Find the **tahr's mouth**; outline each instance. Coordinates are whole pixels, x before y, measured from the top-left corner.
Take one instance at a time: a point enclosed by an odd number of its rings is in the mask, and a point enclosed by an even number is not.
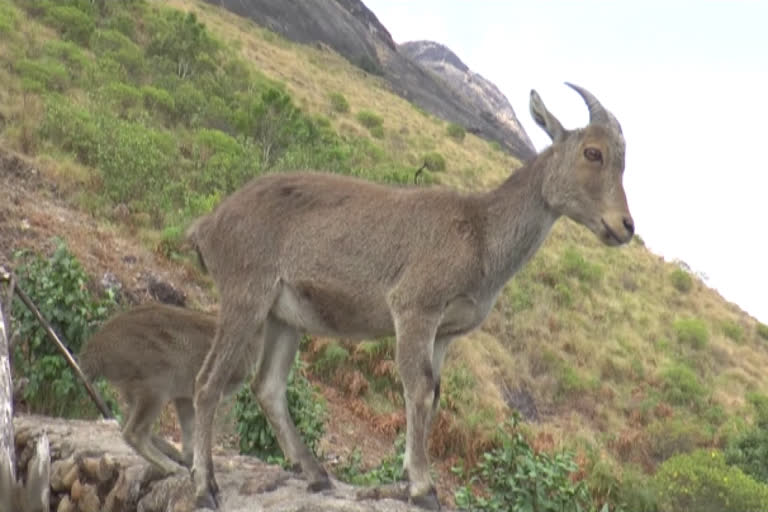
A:
[[[625,240],[622,240],[611,228],[605,221],[602,217],[601,222],[605,230],[604,233],[605,242],[610,245],[619,245],[625,243]]]

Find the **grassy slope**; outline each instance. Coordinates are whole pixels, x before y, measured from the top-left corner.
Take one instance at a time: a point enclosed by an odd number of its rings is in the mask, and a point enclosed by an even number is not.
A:
[[[682,292],[673,286],[671,276],[677,267],[648,252],[638,240],[616,251],[601,246],[590,233],[568,221],[559,222],[545,246],[524,271],[513,280],[481,330],[457,342],[450,352],[444,386],[448,410],[443,428],[455,433],[446,454],[467,456],[464,441],[489,437],[498,417],[509,413],[502,390],[524,388],[535,400],[541,420],[530,427],[541,447],[564,445],[581,448],[587,456],[636,463],[650,469],[671,453],[698,445],[720,445],[746,414],[745,393],[767,389],[768,341],[756,334],[757,322],[695,278],[691,291]],[[382,80],[366,74],[329,51],[294,44],[233,15],[194,0],[170,0],[169,5],[194,12],[225,45],[225,51],[247,58],[249,65],[268,78],[282,82],[303,111],[329,118],[332,126],[342,136],[368,138],[368,131],[354,119],[359,110],[371,110],[383,117],[384,138],[372,140],[382,151],[383,160],[417,168],[426,152],[437,151],[447,157],[448,169],[436,179],[452,186],[481,189],[498,183],[519,163],[469,133],[462,144],[445,135],[446,124],[390,93]],[[25,93],[14,64],[42,40],[59,38],[56,32],[33,20],[7,0],[0,0],[0,9],[13,13],[15,24],[0,28],[0,127],[0,144],[31,155],[73,195],[84,188],[99,196],[98,170],[65,155],[57,145],[37,138],[35,129],[45,115],[41,94]],[[689,317],[701,320],[709,339],[699,347],[681,340],[675,322]],[[387,393],[373,385],[362,395],[373,410],[388,412],[398,408],[386,402]],[[343,93],[351,105],[351,113],[333,112],[329,99],[329,92]],[[88,84],[67,89],[68,98],[88,103]],[[158,227],[143,224],[140,234],[153,243],[160,238]],[[353,371],[352,357],[343,356],[335,364]],[[322,343],[316,360],[325,362]]]

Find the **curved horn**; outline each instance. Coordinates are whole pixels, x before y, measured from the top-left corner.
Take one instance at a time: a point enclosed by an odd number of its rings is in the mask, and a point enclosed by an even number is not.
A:
[[[585,89],[569,82],[565,82],[565,84],[575,90],[583,98],[589,109],[591,123],[598,123],[611,124],[611,116],[605,108],[600,103],[595,96]]]

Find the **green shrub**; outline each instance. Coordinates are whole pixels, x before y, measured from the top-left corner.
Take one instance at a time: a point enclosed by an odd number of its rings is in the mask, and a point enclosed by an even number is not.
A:
[[[568,307],[572,306],[574,301],[573,294],[571,289],[567,283],[557,282],[554,287],[554,294],[555,302],[560,306],[564,307]]]
[[[746,397],[755,410],[755,421],[753,426],[747,430],[740,433],[733,439],[729,441],[725,454],[727,463],[738,467],[757,480],[764,483],[768,483],[768,396],[762,394],[752,393]]]
[[[16,272],[20,288],[24,290],[63,340],[70,352],[78,353],[84,341],[99,324],[104,321],[115,306],[113,298],[109,296],[98,296],[91,292],[85,271],[63,242],[58,240],[56,249],[48,259],[30,252],[19,252],[15,254]],[[30,380],[24,390],[24,398],[34,412],[58,416],[76,417],[81,415],[94,416],[96,411],[82,385],[76,378],[33,314],[15,297],[13,304],[14,331],[18,332],[20,341],[14,348],[14,362],[15,370]]]
[[[709,338],[709,333],[704,322],[696,318],[681,318],[674,322],[674,329],[678,342],[684,344],[688,345],[696,349],[702,349],[708,344]]]
[[[112,82],[100,88],[99,93],[101,101],[119,114],[123,118],[131,117],[129,114],[137,109],[142,103],[142,94],[139,90],[132,86],[121,82]]]
[[[676,268],[676,269],[672,271],[670,275],[670,279],[674,287],[679,291],[683,293],[687,293],[692,289],[693,285],[693,279],[691,274],[680,268]]]
[[[306,445],[314,452],[323,433],[326,414],[326,406],[323,397],[317,393],[303,372],[303,365],[297,356],[288,378],[287,398],[289,412]],[[285,460],[272,428],[248,385],[244,385],[237,394],[234,410],[240,442],[240,452],[244,454],[252,454],[264,459],[281,462]]]
[[[167,90],[150,86],[145,86],[140,89],[145,108],[153,112],[159,112],[165,116],[171,116],[175,111],[175,103],[173,98]]]
[[[757,335],[764,339],[768,341],[768,325],[761,323],[758,322],[756,329]]]
[[[744,331],[741,325],[734,321],[727,320],[722,322],[721,327],[723,334],[732,340],[736,342],[742,342],[744,339]]]
[[[93,166],[98,165],[98,148],[103,134],[95,118],[88,109],[72,104],[61,96],[49,96],[45,106],[45,114],[41,126],[41,136],[55,143],[62,149],[73,154],[83,164]]]
[[[689,452],[697,448],[705,446],[711,439],[705,427],[699,424],[694,416],[687,417],[670,417],[654,421],[647,429],[651,455],[658,461],[663,461],[677,454]]]
[[[141,48],[125,35],[117,30],[96,30],[89,41],[92,49],[96,55],[110,57],[121,65],[128,73],[134,82],[137,82],[140,74],[144,71],[145,65],[144,54]]]
[[[446,129],[446,132],[448,136],[454,139],[458,142],[462,142],[464,140],[466,133],[464,127],[458,124],[454,123],[449,123]]]
[[[664,399],[668,402],[675,405],[682,405],[699,408],[702,405],[707,393],[695,372],[689,367],[682,363],[674,363],[669,366],[662,372],[661,377],[662,394]]]
[[[71,40],[83,46],[87,46],[89,40],[91,35],[95,29],[95,22],[92,17],[76,7],[67,5],[59,5],[48,8],[45,17],[45,22],[55,28],[61,34],[64,39]]]
[[[170,64],[169,68],[181,79],[197,76],[207,71],[213,71],[216,67],[216,54],[220,45],[210,35],[205,27],[192,12],[185,13],[172,9],[161,10],[157,15],[152,17],[148,28],[151,38],[146,50],[146,54],[151,57],[156,57]]]
[[[436,172],[443,172],[446,168],[446,162],[444,157],[440,153],[436,152],[429,152],[424,157],[424,164],[429,171]]]
[[[653,478],[659,491],[659,512],[669,512],[692,511],[700,512],[757,511],[768,510],[768,486],[756,481],[736,467],[727,465],[723,455],[720,451],[698,450],[693,453],[675,456],[661,465]]]
[[[2,3],[0,6],[0,34],[5,36],[11,33],[17,22],[18,16],[18,11],[13,6]]]
[[[599,282],[602,278],[603,272],[602,267],[598,264],[589,262],[575,249],[571,247],[566,249],[561,256],[560,261],[561,268],[565,275],[575,277],[580,281],[584,283],[594,284]]]
[[[349,351],[337,342],[333,341],[324,347],[322,352],[312,365],[313,370],[322,375],[329,376],[334,373],[337,369],[349,359]]]
[[[366,110],[361,110],[356,114],[356,118],[359,123],[370,130],[383,128],[383,118],[377,114],[373,112]]]
[[[56,91],[61,92],[67,88],[69,80],[69,74],[63,64],[51,58],[43,58],[34,60],[26,59],[20,59],[14,66],[22,81],[26,82],[25,89],[40,92]]]
[[[92,66],[91,60],[86,56],[81,47],[69,41],[52,40],[46,42],[43,46],[43,54],[49,57],[54,58],[63,63],[70,78],[75,81],[82,83],[88,71]]]
[[[454,496],[457,507],[472,511],[509,511],[514,510],[544,512],[580,512],[590,510],[591,496],[584,481],[574,483],[571,476],[578,468],[571,453],[563,451],[552,455],[542,451],[537,453],[526,441],[519,429],[519,417],[516,413],[506,425],[510,432],[500,431],[502,442],[500,447],[485,453],[475,469],[470,471],[471,476],[469,484],[458,489]],[[478,486],[486,486],[487,494],[477,494],[474,490]],[[454,468],[454,472],[462,472],[461,468]]]
[[[360,486],[371,486],[391,484],[401,480],[404,473],[403,463],[404,459],[405,439],[403,435],[397,437],[394,444],[395,452],[394,454],[383,459],[379,465],[367,471],[364,471],[361,464],[362,460],[360,449],[356,447],[352,452],[346,461],[338,466],[335,472],[336,477],[341,481]]]
[[[348,113],[350,110],[350,106],[348,102],[344,96],[341,93],[335,92],[329,95],[331,107],[335,112],[342,113]]]
[[[101,123],[103,134],[98,149],[98,164],[103,178],[104,190],[109,198],[116,203],[128,203],[135,202],[147,211],[154,214],[167,210],[173,199],[164,192],[173,182],[172,168],[176,157],[176,148],[174,138],[167,132],[146,127],[142,124],[105,117]]]

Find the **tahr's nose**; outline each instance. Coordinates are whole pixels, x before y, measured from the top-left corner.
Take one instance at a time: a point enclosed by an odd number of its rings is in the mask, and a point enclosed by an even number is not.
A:
[[[630,217],[624,217],[623,220],[623,224],[631,237],[634,233],[635,227],[633,221],[634,220]]]

